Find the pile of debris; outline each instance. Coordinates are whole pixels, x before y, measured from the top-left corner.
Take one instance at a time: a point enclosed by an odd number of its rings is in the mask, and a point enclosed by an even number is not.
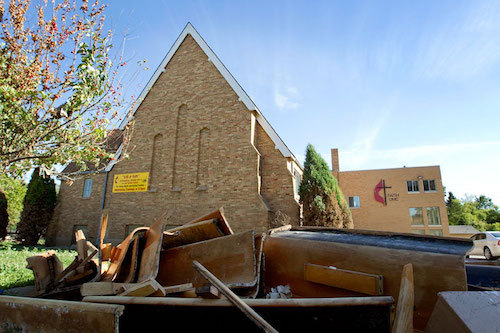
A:
[[[175,297],[215,299],[227,299],[242,310],[246,315],[260,326],[272,331],[271,327],[262,318],[243,302],[239,298],[256,298],[259,290],[263,240],[264,234],[257,234],[253,231],[234,234],[221,209],[175,228],[164,230],[166,213],[149,227],[140,227],[133,230],[116,248],[110,243],[104,243],[108,219],[107,212],[102,215],[98,248],[87,240],[82,230],[78,230],[75,234],[78,256],[66,269],[62,270],[62,264],[53,251],[41,254],[28,258],[28,268],[32,269],[35,277],[35,286],[38,297],[76,300],[89,296]]]

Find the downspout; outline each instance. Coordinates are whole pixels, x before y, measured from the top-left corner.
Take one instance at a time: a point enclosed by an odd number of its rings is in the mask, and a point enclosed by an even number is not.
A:
[[[101,208],[101,214],[104,209],[105,205],[105,201],[106,195],[107,186],[109,171],[105,171],[105,177],[104,181],[102,197]]]

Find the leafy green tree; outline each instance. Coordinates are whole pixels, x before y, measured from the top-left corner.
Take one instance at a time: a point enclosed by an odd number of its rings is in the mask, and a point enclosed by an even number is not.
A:
[[[24,208],[21,215],[21,219],[17,226],[18,239],[24,244],[29,245],[36,245],[39,239],[44,235],[51,220],[57,199],[54,180],[49,177],[39,174],[39,168],[36,168],[33,173],[24,199]]]
[[[487,197],[484,195],[480,195],[480,196],[475,198],[476,207],[479,209],[483,210],[486,209],[490,209],[495,208],[495,205],[493,203],[491,198]]]
[[[494,204],[491,198],[481,195],[477,197],[468,196],[464,199],[460,200],[456,199],[450,191],[446,202],[448,213],[448,217],[450,225],[472,225],[477,229],[481,231],[490,230],[500,230],[500,212],[499,207]]]
[[[341,228],[353,228],[353,222],[350,210],[336,179],[332,174],[323,158],[316,152],[313,146],[310,143],[307,147],[303,178],[299,188],[300,200],[303,205],[304,213],[304,225],[321,226],[325,226]]]
[[[21,212],[23,208],[23,201],[26,191],[27,187],[22,180],[13,178],[3,174],[0,178],[0,191],[4,192],[7,198],[8,208],[9,222],[9,226],[8,228],[12,231],[14,231],[16,226],[19,221]]]
[[[53,167],[71,160],[85,169],[88,162],[98,166],[101,160],[113,158],[113,154],[106,151],[103,146],[110,121],[119,118],[119,114],[124,105],[118,73],[125,64],[119,57],[113,64],[110,57],[111,43],[111,34],[104,31],[105,6],[96,1],[83,0],[76,2],[68,0],[38,1],[33,4],[31,0],[12,0],[6,7],[4,0],[0,1],[0,101],[0,172],[19,176],[37,166],[47,173],[53,171]],[[126,130],[124,142],[128,141]]]
[[[6,239],[5,238],[7,234],[7,228],[9,221],[9,216],[7,210],[7,199],[5,195],[1,190],[0,193],[0,240]]]

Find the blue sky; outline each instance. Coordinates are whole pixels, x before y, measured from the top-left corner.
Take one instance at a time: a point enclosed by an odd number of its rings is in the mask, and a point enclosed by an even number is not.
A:
[[[486,194],[500,205],[500,69],[500,2],[494,1],[247,1],[142,1],[109,1],[108,22],[115,32],[117,44],[125,34],[125,56],[130,64],[146,58],[151,70],[142,74],[142,79],[126,82],[130,91],[139,89],[153,73],[187,22],[191,22],[246,91],[296,156],[302,161],[306,144],[311,143],[330,163],[330,148],[339,148],[341,170],[388,168],[407,166],[440,165],[444,186],[457,196]]]

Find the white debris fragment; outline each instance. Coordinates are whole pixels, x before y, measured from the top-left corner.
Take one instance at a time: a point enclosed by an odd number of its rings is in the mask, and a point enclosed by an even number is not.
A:
[[[271,288],[271,293],[270,291],[267,295],[266,293],[266,299],[287,299],[292,297],[292,294],[289,285],[283,286],[284,285],[280,285],[275,288]]]

